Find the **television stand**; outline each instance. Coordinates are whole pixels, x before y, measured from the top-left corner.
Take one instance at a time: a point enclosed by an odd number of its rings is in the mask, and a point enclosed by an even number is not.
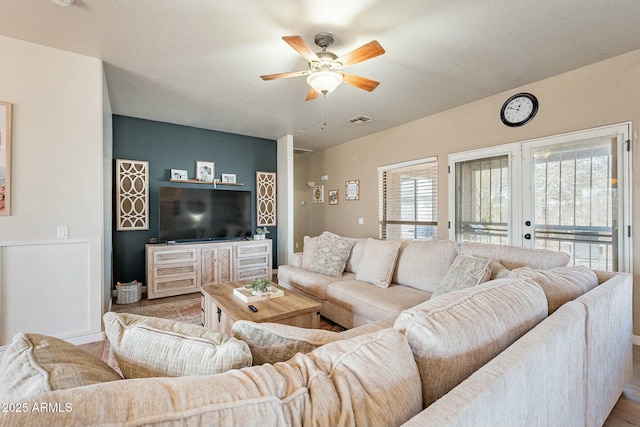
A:
[[[235,240],[172,244],[161,243],[145,245],[146,279],[149,299],[200,292],[202,284],[213,283],[221,283],[262,278],[272,279],[272,242],[269,238],[265,240]]]

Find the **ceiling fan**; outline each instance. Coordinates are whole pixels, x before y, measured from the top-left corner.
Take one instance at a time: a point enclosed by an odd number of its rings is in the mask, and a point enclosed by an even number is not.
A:
[[[386,52],[376,40],[372,41],[340,57],[326,49],[334,43],[334,35],[324,31],[315,36],[314,43],[323,50],[315,54],[299,35],[285,36],[281,38],[309,62],[309,70],[273,74],[259,76],[265,81],[302,76],[307,76],[307,82],[311,87],[305,101],[316,99],[320,93],[324,95],[333,91],[343,82],[364,90],[371,92],[378,86],[379,82],[363,77],[341,71],[345,67],[359,63],[383,54]]]

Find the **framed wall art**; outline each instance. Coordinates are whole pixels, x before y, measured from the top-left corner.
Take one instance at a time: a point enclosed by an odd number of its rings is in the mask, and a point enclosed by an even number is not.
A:
[[[359,198],[359,180],[351,180],[346,182],[345,195],[345,199],[348,200],[358,200]]]
[[[323,184],[318,186],[314,186],[313,189],[313,203],[324,203],[324,188]]]
[[[276,212],[276,207],[277,203],[276,196],[276,172],[266,172],[256,171],[256,190],[257,198],[256,202],[257,210],[257,227],[268,226],[276,226],[276,221],[277,217]]]
[[[10,195],[11,185],[10,181],[11,175],[11,124],[12,104],[0,101],[0,215],[10,215]]]
[[[116,190],[117,212],[117,231],[149,230],[149,193],[148,180],[149,162],[143,161],[116,159],[117,185]]]
[[[188,174],[186,170],[176,169],[171,169],[171,179],[174,180],[178,180],[183,181],[188,179]]]
[[[339,202],[338,190],[336,189],[334,190],[330,190],[328,191],[329,205],[337,205]]]
[[[215,162],[209,161],[196,161],[196,181],[209,182],[214,183],[215,167]]]
[[[231,183],[235,184],[236,182],[236,174],[232,174],[224,173],[222,174],[221,175],[221,182],[224,183]]]

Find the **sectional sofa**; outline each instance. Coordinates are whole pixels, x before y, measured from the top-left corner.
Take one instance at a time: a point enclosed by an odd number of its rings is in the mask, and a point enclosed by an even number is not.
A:
[[[0,363],[0,397],[7,409],[0,413],[0,425],[84,425],[203,425],[432,426],[601,426],[631,376],[632,360],[631,275],[597,272],[581,267],[554,266],[544,270],[535,262],[561,262],[565,255],[472,245],[455,254],[447,269],[437,269],[440,279],[432,289],[419,290],[425,299],[386,318],[386,309],[370,310],[372,323],[361,322],[369,315],[353,310],[352,318],[364,325],[339,333],[241,321],[234,325],[234,338],[217,336],[210,331],[194,331],[184,327],[113,314],[105,315],[109,335],[118,343],[126,328],[136,328],[133,342],[138,350],[158,345],[172,357],[136,358],[123,345],[121,357],[138,373],[134,363],[161,365],[162,377],[121,379],[29,394],[15,395],[17,388],[7,387],[8,365],[23,356],[27,361],[13,366],[33,365],[33,370],[19,378],[29,385],[37,382],[45,387],[76,361],[72,347],[63,349],[59,363],[46,358],[47,348],[23,346],[25,350]],[[365,259],[352,259],[348,279],[331,281],[324,290],[328,307],[339,304],[329,289],[355,279],[371,286],[368,290],[391,289],[411,283],[398,268],[408,262],[429,263],[437,256],[448,257],[438,242],[438,251],[429,259],[399,250],[387,287],[381,262],[364,273]],[[166,377],[168,371],[177,376],[181,367],[199,368],[194,352],[209,341],[214,349],[223,347],[246,365],[250,358],[255,365],[210,375],[191,371],[192,376]],[[412,274],[428,280],[428,271],[416,266]],[[331,255],[321,263],[325,269],[335,261]],[[195,343],[186,354],[182,350],[188,341]],[[349,313],[349,306],[343,304],[337,313]],[[201,354],[211,354],[211,347]]]

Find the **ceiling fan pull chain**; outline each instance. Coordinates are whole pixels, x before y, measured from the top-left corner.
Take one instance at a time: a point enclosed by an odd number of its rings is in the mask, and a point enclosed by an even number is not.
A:
[[[324,130],[327,124],[325,120],[325,106],[326,94],[323,94],[322,101],[322,125],[321,130]]]

